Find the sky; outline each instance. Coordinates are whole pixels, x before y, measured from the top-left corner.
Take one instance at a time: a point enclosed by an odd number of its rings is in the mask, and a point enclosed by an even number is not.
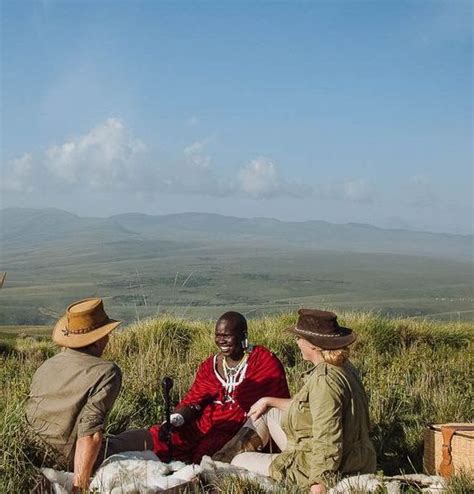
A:
[[[107,216],[131,211],[149,214],[205,212],[244,217],[271,217],[289,221],[322,220],[338,223],[359,222],[385,227],[468,234],[473,232],[472,61],[472,6],[470,0],[426,1],[419,0],[276,2],[213,1],[191,2],[68,0],[19,1],[1,0],[1,207],[59,208],[84,216]]]

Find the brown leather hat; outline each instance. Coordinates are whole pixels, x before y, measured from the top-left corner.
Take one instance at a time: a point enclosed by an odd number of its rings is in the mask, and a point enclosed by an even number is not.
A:
[[[336,314],[331,312],[318,310],[306,309],[300,309],[298,312],[299,317],[296,326],[291,326],[286,330],[308,341],[319,348],[329,350],[338,349],[349,345],[355,341],[356,335],[351,329],[339,326]]]
[[[104,309],[103,302],[101,298],[92,298],[75,302],[68,307],[65,314],[57,323],[54,328],[52,337],[55,343],[63,347],[76,348],[84,347],[97,341],[115,329],[121,322],[109,318]]]

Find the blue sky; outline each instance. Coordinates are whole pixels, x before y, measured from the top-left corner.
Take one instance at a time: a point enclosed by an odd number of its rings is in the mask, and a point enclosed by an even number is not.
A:
[[[382,226],[464,233],[472,233],[472,8],[469,1],[379,1],[249,2],[69,1],[14,2],[2,0],[2,147],[2,206],[59,207],[82,215],[105,216],[130,210],[156,214],[190,211],[203,211],[239,216],[268,216],[288,220],[319,219],[336,222],[363,222]]]

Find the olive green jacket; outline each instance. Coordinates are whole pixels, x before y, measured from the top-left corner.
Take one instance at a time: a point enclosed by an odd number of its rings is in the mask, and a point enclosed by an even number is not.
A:
[[[116,364],[86,353],[68,348],[45,361],[34,374],[26,409],[27,420],[38,439],[56,452],[58,462],[69,468],[73,467],[76,439],[91,435],[99,431],[104,432],[106,418],[121,388],[121,371]]]
[[[283,415],[281,425],[287,436],[288,442],[286,449],[275,458],[271,465],[271,475],[278,480],[286,479],[297,484],[301,487],[308,487],[317,483],[325,483],[327,478],[336,473],[350,474],[375,472],[376,466],[376,457],[374,448],[369,436],[368,400],[359,376],[353,366],[347,362],[341,367],[325,363],[318,364],[304,375],[305,383],[302,388],[293,398],[288,409]]]

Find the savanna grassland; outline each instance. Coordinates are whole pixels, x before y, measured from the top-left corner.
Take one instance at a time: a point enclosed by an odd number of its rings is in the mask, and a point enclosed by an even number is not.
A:
[[[0,209],[1,238],[0,271],[8,273],[0,294],[0,325],[51,325],[72,301],[97,295],[105,299],[107,308],[118,317],[129,322],[160,314],[195,319],[214,319],[230,307],[252,317],[291,311],[303,306],[342,310],[375,311],[383,315],[458,321],[473,319],[474,310],[472,246],[474,237],[401,230],[387,230],[359,224],[338,225],[322,222],[285,222],[262,218],[247,219],[201,214],[154,216],[128,214],[105,218],[84,218],[59,210]]]
[[[340,321],[358,332],[358,339],[353,348],[352,360],[359,369],[370,396],[370,413],[373,425],[372,436],[377,449],[379,469],[387,474],[422,471],[422,445],[423,429],[427,424],[470,420],[474,417],[472,372],[474,361],[472,346],[474,337],[472,323],[434,321],[390,318],[362,312],[347,312],[340,315]],[[117,433],[131,427],[148,426],[163,419],[163,400],[160,382],[166,374],[174,378],[173,401],[177,402],[189,386],[198,363],[215,351],[212,322],[163,316],[133,324],[116,333],[111,341],[105,357],[117,361],[124,373],[123,389],[111,413],[108,432]],[[23,416],[24,405],[33,371],[48,357],[57,351],[50,339],[24,337],[10,338],[3,343],[0,370],[0,493],[27,493],[39,476],[32,463],[41,461],[41,452],[31,442]],[[300,374],[306,367],[293,340],[282,329],[295,322],[295,313],[261,317],[250,321],[250,342],[266,345],[274,351],[284,364],[292,393],[301,385]],[[471,477],[455,477],[448,488],[451,494],[472,492],[474,485]],[[244,483],[232,488],[223,480],[216,487],[219,492],[256,492],[252,485]]]
[[[444,259],[388,254],[349,253],[301,250],[291,251],[249,246],[165,246],[154,241],[135,242],[89,246],[76,252],[74,247],[44,247],[27,253],[3,253],[5,269],[9,271],[1,293],[0,320],[9,325],[32,325],[51,324],[71,301],[92,296],[103,297],[109,310],[128,322],[165,313],[181,317],[203,319],[216,318],[229,307],[251,316],[290,311],[302,306],[331,307],[341,310],[374,310],[389,316],[407,316],[451,320],[471,320],[473,315],[472,264]]]

